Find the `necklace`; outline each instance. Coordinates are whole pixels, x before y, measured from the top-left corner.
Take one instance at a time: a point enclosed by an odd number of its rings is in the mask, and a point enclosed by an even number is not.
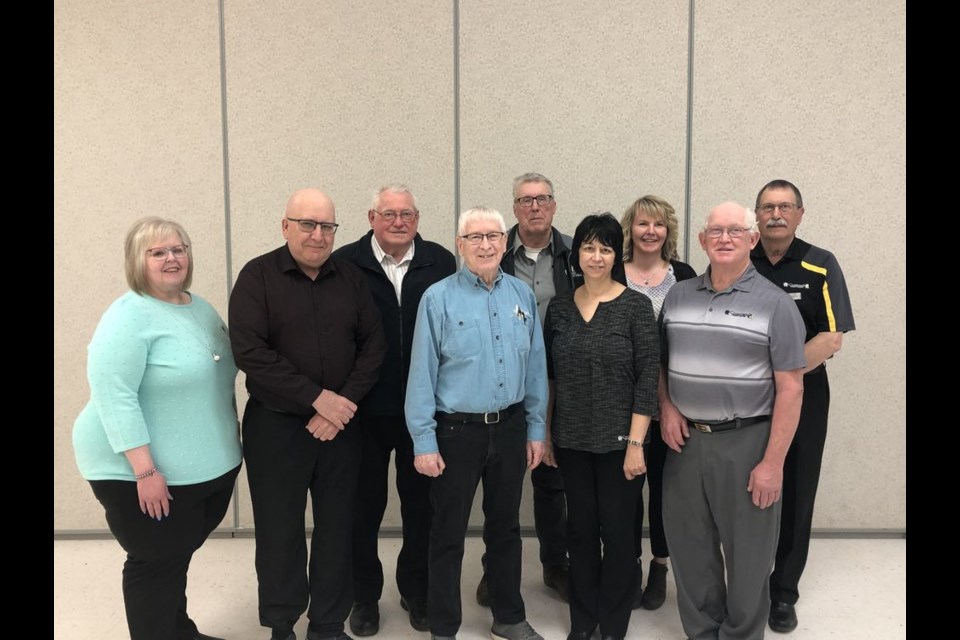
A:
[[[192,319],[192,323],[185,322],[173,311],[161,305],[165,312],[190,334],[202,346],[204,350],[210,353],[215,363],[221,361],[221,355],[195,330],[193,325],[200,325],[194,314],[191,306],[187,306],[186,309]]]
[[[654,277],[663,269],[663,265],[659,265],[648,275],[644,275],[639,269],[635,267],[637,275],[641,278],[645,286],[649,286],[650,280],[655,278]]]

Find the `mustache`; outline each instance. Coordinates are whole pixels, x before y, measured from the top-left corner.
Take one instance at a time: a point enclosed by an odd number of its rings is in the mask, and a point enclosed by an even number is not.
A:
[[[777,227],[784,227],[788,226],[785,220],[781,219],[770,219],[764,226],[768,228]]]

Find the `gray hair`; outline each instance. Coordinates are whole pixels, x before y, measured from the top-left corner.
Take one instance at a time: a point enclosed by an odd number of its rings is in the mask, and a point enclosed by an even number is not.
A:
[[[494,209],[481,206],[475,206],[461,213],[458,220],[457,235],[460,236],[465,235],[465,231],[468,224],[477,221],[492,221],[497,222],[500,232],[506,232],[506,225],[503,217],[501,213]]]
[[[379,210],[381,196],[385,193],[397,193],[409,195],[414,209],[418,211],[415,197],[409,187],[401,183],[390,183],[379,188],[373,195],[371,207],[374,210]]]
[[[552,182],[546,177],[541,174],[533,172],[529,172],[516,177],[513,181],[513,193],[515,198],[518,189],[521,185],[529,183],[541,183],[545,184],[549,187],[551,196],[554,194],[554,190]]]

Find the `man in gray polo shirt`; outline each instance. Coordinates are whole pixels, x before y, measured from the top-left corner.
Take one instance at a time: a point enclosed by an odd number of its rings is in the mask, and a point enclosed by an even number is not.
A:
[[[792,299],[756,271],[750,261],[750,252],[759,240],[754,212],[730,201],[713,208],[698,238],[711,263],[705,275],[676,284],[665,298],[661,315],[662,354],[661,433],[670,450],[664,468],[663,519],[677,585],[679,611],[685,634],[692,640],[727,638],[748,639],[763,638],[770,606],[768,580],[777,547],[784,460],[798,423],[803,393],[804,325]]]

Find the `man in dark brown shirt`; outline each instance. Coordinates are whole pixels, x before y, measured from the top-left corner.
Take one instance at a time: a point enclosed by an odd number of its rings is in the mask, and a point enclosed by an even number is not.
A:
[[[292,629],[305,609],[309,618],[308,640],[349,638],[342,629],[352,604],[351,541],[355,491],[361,451],[360,432],[352,419],[360,401],[375,383],[386,349],[380,317],[363,274],[350,262],[331,257],[337,226],[334,205],[327,195],[317,189],[302,189],[290,196],[282,223],[286,245],[250,261],[240,272],[229,302],[230,337],[236,363],[245,374],[249,398],[243,417],[243,445],[256,529],[256,565],[259,587],[259,615],[261,624],[272,629],[273,640],[296,640]],[[311,493],[314,523],[309,565],[304,535],[304,515],[307,489]]]

